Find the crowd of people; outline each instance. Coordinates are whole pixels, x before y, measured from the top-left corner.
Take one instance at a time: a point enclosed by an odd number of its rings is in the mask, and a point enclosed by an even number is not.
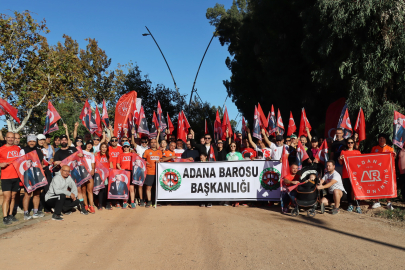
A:
[[[113,131],[111,127],[100,136],[88,133],[83,136],[77,134],[79,123],[76,122],[72,138],[70,138],[67,125],[64,125],[66,134],[53,137],[49,134],[27,135],[26,145],[20,145],[21,136],[17,133],[7,132],[5,139],[0,133],[0,153],[1,185],[3,193],[3,223],[7,225],[17,221],[15,215],[17,211],[23,211],[25,220],[42,217],[47,213],[52,213],[52,220],[63,220],[63,216],[71,214],[74,208],[84,215],[93,214],[104,209],[110,210],[114,208],[133,209],[137,207],[153,207],[153,186],[156,185],[156,162],[171,162],[177,159],[193,162],[249,160],[261,159],[282,161],[282,151],[287,150],[290,173],[282,179],[284,187],[298,184],[297,173],[301,166],[317,166],[319,173],[320,184],[316,187],[322,191],[321,208],[333,204],[332,214],[338,214],[342,199],[348,203],[347,211],[362,213],[358,203],[354,198],[351,183],[344,162],[344,157],[361,154],[356,134],[352,137],[345,139],[343,130],[338,128],[334,139],[328,138],[329,160],[326,164],[321,164],[316,157],[324,140],[311,135],[309,131],[298,138],[295,134],[287,137],[282,135],[269,136],[264,129],[261,133],[262,139],[253,138],[248,128],[245,134],[237,133],[235,137],[228,136],[228,129],[226,133],[226,139],[214,140],[209,133],[195,139],[195,132],[190,129],[186,142],[176,138],[169,130],[159,131],[156,138],[134,136],[135,130],[131,130],[130,135],[126,134],[119,139],[111,135]],[[104,182],[105,188],[94,192],[93,186],[102,184],[100,179],[95,176],[95,162],[97,161],[108,169],[116,169],[132,171],[131,158],[134,152],[146,161],[146,176],[143,186],[130,185],[128,201],[108,199],[108,181]],[[15,169],[11,164],[15,159],[32,151],[36,151],[45,174],[47,185],[32,192],[27,191],[21,182]],[[75,176],[68,165],[61,166],[62,161],[80,149],[79,156],[84,158],[91,175],[90,180],[78,187],[74,181]],[[405,150],[401,149],[397,154],[399,175],[398,188],[401,192],[405,192]],[[378,138],[378,144],[371,149],[371,153],[394,152],[387,135],[381,134]],[[292,191],[282,195],[283,207],[282,211],[287,214],[296,194]],[[298,139],[310,157],[298,165],[297,160]],[[379,200],[373,202],[372,208],[381,207]],[[24,198],[20,200],[20,189],[24,189]],[[388,200],[387,209],[393,209],[392,202]],[[234,203],[235,208],[240,203]]]

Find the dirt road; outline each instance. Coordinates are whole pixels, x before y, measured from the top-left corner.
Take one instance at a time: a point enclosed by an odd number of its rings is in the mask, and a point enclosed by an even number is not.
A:
[[[115,209],[111,211],[104,210],[93,215],[86,216],[76,213],[65,217],[65,221],[59,222],[50,220],[0,236],[0,252],[2,259],[2,269],[241,269],[290,269],[294,268],[307,269],[403,269],[405,261],[405,229],[390,225],[385,221],[345,212],[335,216],[328,214],[318,215],[314,218],[299,217],[294,218],[280,214],[277,208],[264,209],[249,207],[241,207],[237,208],[218,206],[211,208],[201,208],[197,206],[164,206],[156,209],[138,208],[134,210]]]

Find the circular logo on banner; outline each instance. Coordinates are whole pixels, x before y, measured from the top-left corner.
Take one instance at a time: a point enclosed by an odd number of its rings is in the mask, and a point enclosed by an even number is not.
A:
[[[129,103],[127,102],[123,102],[119,105],[118,110],[119,114],[122,116],[126,116],[129,109]]]
[[[159,182],[162,188],[165,190],[170,192],[175,191],[180,187],[181,183],[181,176],[179,172],[173,169],[166,169],[160,174],[159,178]]]
[[[280,187],[280,178],[281,174],[277,169],[270,167],[271,168],[267,168],[262,171],[259,178],[261,183],[262,187],[267,190],[275,190]]]

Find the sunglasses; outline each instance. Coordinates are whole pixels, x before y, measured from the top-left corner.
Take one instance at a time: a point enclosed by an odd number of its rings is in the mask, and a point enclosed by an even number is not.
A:
[[[118,142],[118,140],[116,139],[112,139],[111,142]]]
[[[234,145],[229,146],[232,148],[236,148],[236,146]]]
[[[212,138],[205,138],[205,140],[210,140]]]
[[[347,144],[354,144],[354,142],[347,142]]]
[[[223,142],[219,142],[216,144],[223,144]]]
[[[143,141],[140,143],[147,143],[147,141]]]
[[[122,142],[128,142],[128,140],[122,140]]]
[[[100,139],[98,138],[94,138],[93,141],[100,141]]]
[[[123,148],[130,148],[130,146],[123,146]]]
[[[81,140],[77,140],[77,142],[84,142]]]
[[[286,142],[290,142],[292,140],[286,140]]]

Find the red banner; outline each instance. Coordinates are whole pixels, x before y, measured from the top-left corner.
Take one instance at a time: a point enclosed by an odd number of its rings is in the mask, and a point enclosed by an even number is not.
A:
[[[115,119],[114,124],[114,136],[115,136],[119,139],[124,136],[124,130],[128,130],[129,126],[128,125],[132,117],[132,113],[134,110],[134,106],[136,106],[137,93],[136,91],[132,91],[122,96],[118,101],[116,105]]]
[[[146,176],[147,172],[146,171],[146,161],[141,157],[137,154],[133,154],[132,157],[132,169],[133,167],[132,174],[132,183],[136,185],[143,186]]]
[[[94,182],[93,192],[100,190],[104,188],[105,188],[105,180],[108,178],[109,174],[109,169],[107,168],[100,162],[96,159],[95,165]]]
[[[108,190],[108,199],[118,199],[127,200],[129,195],[129,189],[131,177],[131,172],[129,171],[114,169],[110,169],[109,177]]]
[[[83,157],[79,157],[78,155],[81,151],[78,151],[68,157],[61,162],[60,166],[68,165],[70,168],[70,175],[75,182],[77,187],[81,186],[84,183],[88,181],[91,177],[89,169],[87,167],[87,163],[84,159]]]
[[[347,170],[349,174],[352,185],[355,198],[360,200],[371,199],[392,198],[397,197],[396,176],[394,162],[395,158],[393,153],[385,153],[377,154],[373,153],[371,154],[365,154],[357,156],[350,156],[344,158]]]
[[[15,168],[20,179],[27,191],[30,193],[35,190],[46,185],[48,183],[40,161],[38,155],[36,151],[32,151],[27,154],[14,160],[12,164]]]

